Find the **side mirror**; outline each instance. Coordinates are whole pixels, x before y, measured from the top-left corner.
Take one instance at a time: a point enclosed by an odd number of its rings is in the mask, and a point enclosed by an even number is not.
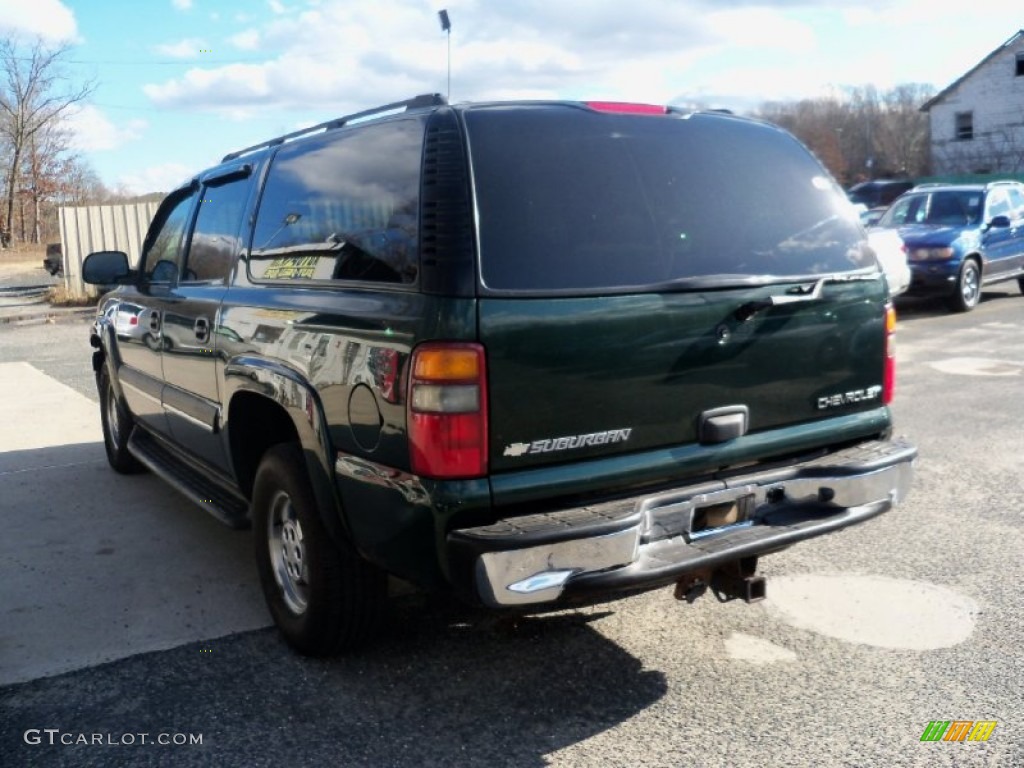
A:
[[[1002,228],[1007,228],[1011,226],[1011,221],[1008,215],[997,215],[990,220],[987,227],[991,229]]]
[[[131,272],[126,254],[119,251],[100,251],[89,254],[83,263],[82,274],[84,282],[96,285],[110,285],[119,283],[130,276]]]

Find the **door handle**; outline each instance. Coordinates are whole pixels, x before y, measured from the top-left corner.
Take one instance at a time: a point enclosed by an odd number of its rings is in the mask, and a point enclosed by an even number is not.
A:
[[[161,324],[159,311],[153,310],[150,315],[149,322],[149,328],[152,334],[159,334]]]
[[[210,327],[209,320],[206,318],[201,316],[196,318],[194,325],[194,331],[196,339],[201,343],[205,343],[209,340],[210,334]]]

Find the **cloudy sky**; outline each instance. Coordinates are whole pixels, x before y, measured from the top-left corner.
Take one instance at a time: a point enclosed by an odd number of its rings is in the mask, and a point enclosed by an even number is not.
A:
[[[73,118],[77,144],[109,186],[123,184],[134,192],[163,191],[234,149],[340,115],[422,93],[447,91],[446,42],[436,12],[445,7],[451,19],[451,97],[452,101],[510,98],[614,99],[750,110],[763,101],[819,95],[831,88],[870,84],[883,88],[914,81],[943,88],[1024,26],[1024,8],[1019,0],[988,0],[975,6],[919,0],[630,0],[144,0],[0,0],[0,33],[70,44],[66,73],[78,82],[93,80],[98,85],[89,103]]]

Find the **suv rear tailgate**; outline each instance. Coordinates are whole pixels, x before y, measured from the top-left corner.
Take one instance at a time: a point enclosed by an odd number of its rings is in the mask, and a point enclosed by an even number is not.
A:
[[[880,312],[881,280],[824,286],[821,300],[766,308],[743,320],[744,308],[756,307],[771,294],[784,293],[787,286],[622,296],[537,299],[483,299],[480,304],[480,334],[488,352],[492,471],[498,472],[669,446],[721,442],[722,435],[701,426],[702,416],[746,412],[748,434],[879,408],[881,404],[884,352],[884,315]]]

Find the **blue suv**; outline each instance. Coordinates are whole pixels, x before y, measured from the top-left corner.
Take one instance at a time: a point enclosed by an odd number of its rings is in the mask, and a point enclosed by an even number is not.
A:
[[[912,276],[907,295],[944,295],[953,311],[970,311],[980,300],[982,286],[1016,278],[1024,292],[1024,184],[1006,181],[984,184],[921,184],[897,199],[877,224],[884,228],[897,228],[904,243]]]

